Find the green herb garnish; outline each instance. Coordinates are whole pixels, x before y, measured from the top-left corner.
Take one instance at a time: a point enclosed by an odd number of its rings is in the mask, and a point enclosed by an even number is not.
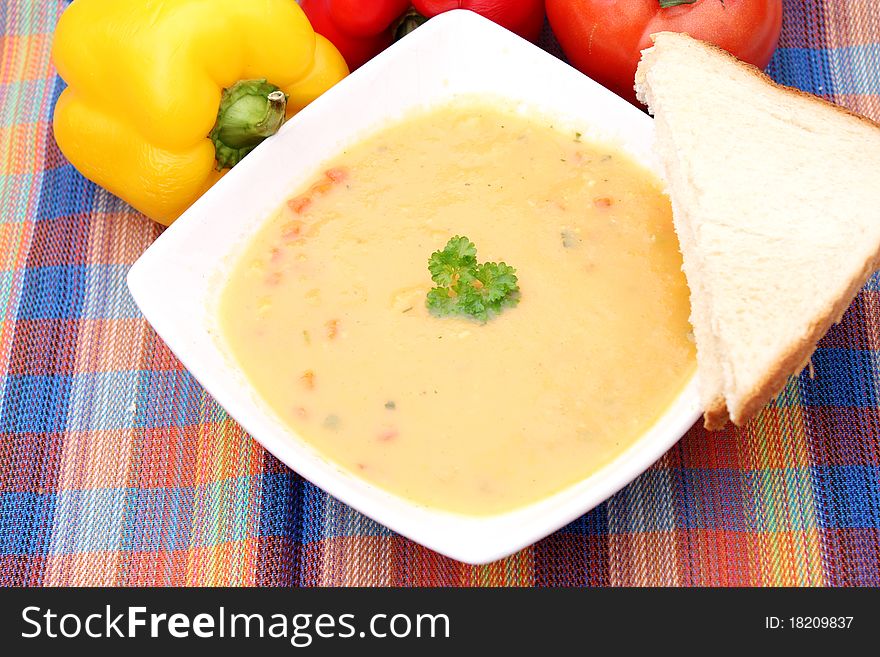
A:
[[[439,316],[461,315],[484,322],[507,307],[513,307],[518,303],[520,295],[515,269],[503,262],[496,262],[477,263],[475,246],[467,237],[457,236],[449,240],[444,249],[433,253],[430,258],[428,266],[432,279],[438,285],[428,292],[426,302],[430,313]]]

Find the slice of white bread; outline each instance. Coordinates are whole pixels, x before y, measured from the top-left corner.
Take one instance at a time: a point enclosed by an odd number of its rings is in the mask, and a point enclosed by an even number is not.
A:
[[[787,379],[807,365],[818,341],[841,316],[880,261],[880,125],[810,95],[775,84],[761,72],[713,46],[679,33],[654,34],[654,46],[644,51],[634,80],[637,95],[655,117],[656,150],[669,194],[689,288],[705,426],[710,429],[721,428],[729,418],[738,426],[749,420],[786,385]]]

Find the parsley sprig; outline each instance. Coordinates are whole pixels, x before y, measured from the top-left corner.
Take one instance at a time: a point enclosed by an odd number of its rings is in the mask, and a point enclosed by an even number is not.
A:
[[[476,247],[467,237],[455,236],[449,240],[444,249],[434,252],[429,259],[428,266],[432,279],[437,285],[428,292],[426,301],[429,311],[438,316],[460,315],[485,322],[507,307],[513,307],[518,303],[520,295],[515,269],[503,262],[497,263],[490,262],[478,263],[476,257]]]

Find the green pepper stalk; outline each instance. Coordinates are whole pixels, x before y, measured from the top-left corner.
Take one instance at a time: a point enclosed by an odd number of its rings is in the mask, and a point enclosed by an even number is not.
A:
[[[276,133],[284,121],[287,101],[287,96],[276,86],[269,83],[264,79],[239,81],[223,91],[215,125],[208,136],[215,146],[217,169],[231,168],[266,138]]]

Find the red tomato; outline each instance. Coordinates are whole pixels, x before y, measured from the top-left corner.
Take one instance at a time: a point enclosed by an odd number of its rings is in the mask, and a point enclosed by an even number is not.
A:
[[[409,0],[301,0],[300,5],[310,22],[314,30],[332,42],[342,54],[352,71],[392,44],[392,25],[410,4]]]
[[[465,9],[473,11],[516,33],[526,39],[533,41],[537,40],[544,22],[544,0],[413,0],[412,4],[419,13],[429,18],[441,13],[455,9]]]
[[[747,62],[763,68],[767,65],[778,42],[782,16],[782,0],[697,0],[691,3],[661,9],[659,0],[546,0],[547,15],[554,32],[569,62],[579,70],[635,104],[634,78],[641,51],[651,45],[650,34],[662,31],[686,32],[693,37],[714,43]]]

